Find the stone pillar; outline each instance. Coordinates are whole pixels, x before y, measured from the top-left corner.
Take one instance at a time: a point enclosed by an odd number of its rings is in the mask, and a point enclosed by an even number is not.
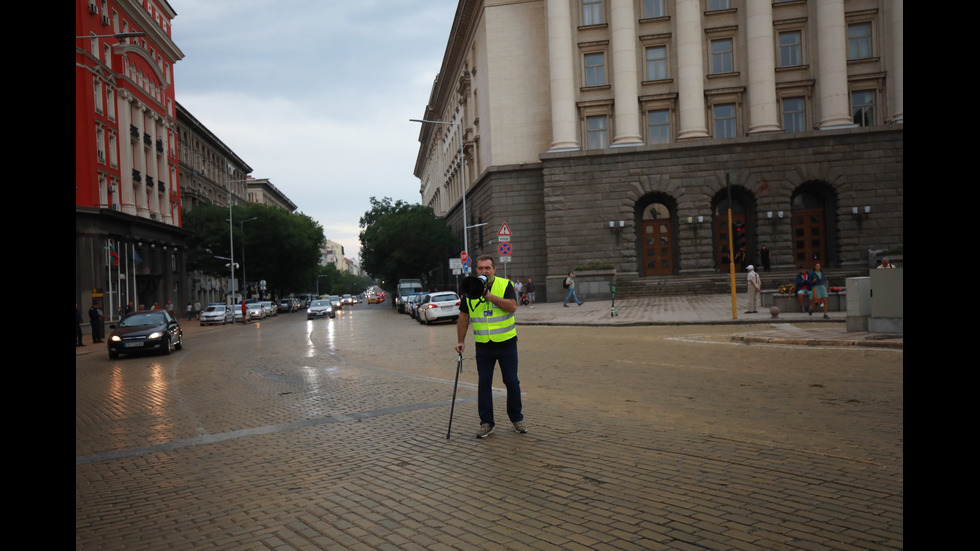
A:
[[[820,121],[818,125],[820,129],[830,129],[854,126],[850,113],[847,77],[847,32],[844,8],[844,0],[821,0],[817,5],[817,32],[819,69],[818,74]]]
[[[895,123],[903,123],[904,85],[903,79],[904,51],[903,26],[904,22],[904,10],[903,6],[904,0],[893,0],[885,5],[888,23],[889,32],[892,38],[888,67],[888,94],[892,99],[894,113],[890,120]]]
[[[580,149],[577,127],[577,111],[575,103],[576,94],[574,64],[577,57],[573,49],[571,32],[573,27],[571,17],[571,9],[569,0],[547,0],[547,15],[552,123],[552,143],[549,150]]]
[[[705,123],[704,80],[703,31],[702,33],[700,0],[677,0],[675,5],[676,11],[677,44],[678,58],[678,106],[680,123],[679,140],[704,138],[709,137]]]
[[[615,115],[615,135],[611,146],[643,144],[639,124],[640,118],[638,97],[639,81],[637,70],[637,45],[634,6],[633,0],[611,0],[612,59]]]
[[[780,131],[778,104],[775,89],[774,33],[773,29],[771,0],[747,0],[748,74],[749,134]]]

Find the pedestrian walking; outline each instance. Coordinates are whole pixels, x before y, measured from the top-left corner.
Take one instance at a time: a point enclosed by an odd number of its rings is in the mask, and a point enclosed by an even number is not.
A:
[[[532,278],[528,278],[528,281],[525,288],[530,308],[533,309],[535,300],[535,286]]]
[[[566,296],[563,305],[564,307],[568,307],[569,300],[572,300],[580,306],[583,304],[578,298],[575,292],[574,272],[569,272],[568,276],[564,279],[563,287],[566,291]]]

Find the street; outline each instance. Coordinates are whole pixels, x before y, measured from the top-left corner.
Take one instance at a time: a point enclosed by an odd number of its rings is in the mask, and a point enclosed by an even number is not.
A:
[[[528,434],[515,434],[507,424],[499,372],[495,380],[497,431],[485,440],[476,440],[476,370],[469,332],[450,439],[446,439],[457,357],[455,323],[422,326],[383,303],[340,310],[336,319],[306,320],[303,313],[286,314],[247,325],[186,329],[184,349],[169,356],[108,358],[103,348],[76,357],[76,549],[569,549],[858,550],[903,548],[904,452],[902,350],[734,344],[730,338],[746,326],[570,327],[518,326],[521,380]]]

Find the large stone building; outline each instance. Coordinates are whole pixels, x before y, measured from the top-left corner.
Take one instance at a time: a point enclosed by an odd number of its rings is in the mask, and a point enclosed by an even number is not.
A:
[[[567,272],[580,264],[612,265],[619,279],[672,278],[729,270],[729,221],[743,226],[750,263],[764,243],[773,251],[777,267],[817,261],[837,269],[867,266],[869,252],[903,245],[903,1],[888,0],[461,0],[423,119],[442,123],[422,123],[415,175],[421,179],[421,199],[461,233],[468,227],[469,256],[498,252],[497,229],[506,223],[510,230],[509,277],[533,278],[553,289]]]
[[[120,307],[132,301],[133,306],[174,303],[186,300],[185,233],[181,228],[181,193],[178,172],[173,65],[184,56],[171,38],[171,22],[176,14],[166,0],[77,0],[76,5],[76,221],[75,259],[76,303],[85,310],[92,301],[100,304],[109,320],[115,317]]]

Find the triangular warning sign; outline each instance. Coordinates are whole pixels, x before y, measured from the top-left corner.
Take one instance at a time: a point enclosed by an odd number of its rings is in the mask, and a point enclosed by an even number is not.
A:
[[[512,235],[507,223],[504,223],[498,232],[497,236],[510,236]]]

